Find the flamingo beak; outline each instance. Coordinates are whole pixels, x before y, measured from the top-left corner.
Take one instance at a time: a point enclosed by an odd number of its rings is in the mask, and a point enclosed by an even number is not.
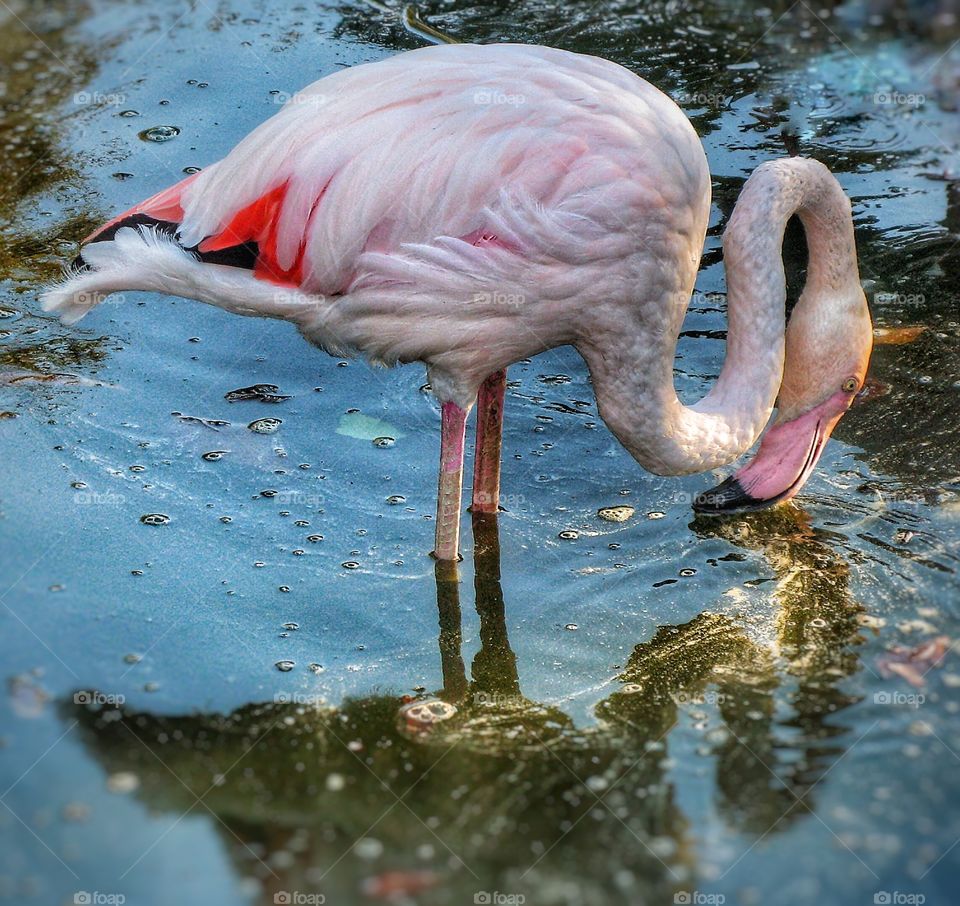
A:
[[[832,431],[852,402],[853,395],[841,391],[797,418],[775,424],[767,430],[756,455],[751,462],[713,489],[697,496],[692,507],[698,513],[716,515],[760,510],[788,500],[795,496],[812,473]]]

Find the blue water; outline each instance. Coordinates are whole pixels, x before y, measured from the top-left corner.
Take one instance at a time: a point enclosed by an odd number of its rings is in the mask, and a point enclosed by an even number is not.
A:
[[[715,179],[715,203],[703,269],[677,354],[677,386],[695,399],[719,372],[725,323],[719,237],[743,179],[761,161],[797,150],[826,160],[853,198],[864,276],[878,327],[925,326],[912,342],[878,346],[871,371],[882,392],[847,416],[796,506],[726,521],[694,520],[688,501],[714,478],[664,479],[642,473],[599,420],[584,364],[570,349],[555,350],[510,369],[500,526],[468,523],[460,584],[437,580],[431,559],[439,414],[418,365],[387,372],[325,357],[284,324],[242,319],[187,301],[131,293],[66,329],[39,312],[36,293],[93,225],[217,158],[276,109],[277,98],[324,74],[418,44],[387,15],[365,5],[290,8],[243,0],[187,6],[98,1],[0,9],[6,192],[0,199],[0,414],[0,651],[6,694],[0,701],[0,897],[14,902],[279,903],[419,902],[823,904],[953,902],[960,859],[958,665],[960,497],[958,333],[958,121],[943,86],[955,61],[941,31],[874,23],[849,4],[825,19],[751,4],[692,5],[683,15],[663,4],[447,5],[426,11],[435,24],[464,39],[541,41],[606,55],[649,77],[680,100],[702,135]],[[437,698],[457,707],[454,716],[418,732],[404,702]],[[387,423],[397,443],[382,449],[350,427],[352,409]],[[225,393],[258,383],[276,384],[285,402],[226,401]],[[790,234],[785,255],[794,286],[804,258],[799,234]],[[637,512],[624,524],[599,520],[597,509],[627,503]],[[163,144],[137,137],[157,125],[181,130]],[[273,435],[247,429],[259,417],[283,421]],[[925,95],[925,103],[879,99],[881,93]]]

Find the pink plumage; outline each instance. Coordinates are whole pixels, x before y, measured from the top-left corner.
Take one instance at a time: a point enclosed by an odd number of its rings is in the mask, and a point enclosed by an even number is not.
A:
[[[385,363],[423,361],[444,409],[436,554],[452,560],[458,545],[464,423],[482,385],[484,407],[497,404],[497,418],[481,412],[474,508],[497,510],[503,372],[509,364],[557,345],[575,344],[590,366],[602,416],[642,466],[667,475],[698,471],[729,463],[753,444],[769,417],[779,390],[799,415],[834,398],[843,379],[862,380],[869,354],[869,319],[859,285],[848,202],[834,179],[815,161],[783,161],[761,168],[747,186],[727,241],[731,326],[728,360],[715,389],[695,407],[681,406],[672,387],[673,348],[695,279],[710,207],[710,177],[700,141],[680,109],[656,88],[613,62],[549,48],[520,45],[442,45],[337,72],[299,92],[219,162],[133,208],[93,234],[82,249],[82,267],[43,297],[45,306],[75,321],[111,291],[139,289],[183,295],[242,314],[291,319],[315,345]],[[793,212],[801,214],[817,254],[801,310],[832,311],[846,342],[812,386],[783,376],[822,369],[810,345],[824,325],[811,317],[808,340],[784,338],[782,269],[778,259],[784,225]],[[728,509],[792,496],[813,466],[802,456],[803,476],[763,469],[764,500],[750,497],[748,488],[725,489],[711,508]],[[796,443],[821,450],[827,415],[804,421]]]

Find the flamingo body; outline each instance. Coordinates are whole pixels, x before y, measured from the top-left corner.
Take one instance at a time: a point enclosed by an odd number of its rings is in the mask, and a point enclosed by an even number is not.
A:
[[[241,314],[284,318],[295,323],[308,340],[330,351],[359,354],[376,363],[424,362],[444,414],[437,554],[456,557],[456,542],[440,544],[441,527],[459,520],[464,420],[482,385],[484,405],[502,405],[502,372],[509,364],[556,346],[572,343],[583,353],[593,374],[602,416],[643,466],[667,475],[696,471],[729,462],[751,445],[769,416],[784,367],[783,320],[772,333],[770,307],[739,305],[738,335],[752,335],[767,372],[759,394],[728,384],[698,407],[681,412],[672,387],[673,346],[694,284],[709,213],[710,176],[702,146],[682,110],[653,86],[614,62],[544,47],[501,45],[436,45],[335,73],[299,92],[220,161],[108,222],[85,241],[78,270],[44,296],[45,306],[74,321],[111,291],[140,288],[199,299]],[[482,412],[475,508],[496,510],[489,491],[499,483],[499,413]],[[810,161],[754,182],[759,201],[784,198],[784,181],[794,186],[798,211],[825,177]],[[843,231],[843,197],[827,185],[824,203]],[[785,222],[790,213],[774,209],[766,215]],[[773,321],[778,293],[775,272]]]

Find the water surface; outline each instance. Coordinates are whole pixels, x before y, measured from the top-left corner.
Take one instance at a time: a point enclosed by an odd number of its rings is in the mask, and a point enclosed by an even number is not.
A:
[[[502,516],[467,532],[460,584],[437,580],[430,558],[439,418],[418,366],[385,373],[322,355],[285,324],[241,319],[186,301],[132,293],[66,329],[38,311],[37,289],[101,220],[215,160],[313,78],[419,44],[388,15],[362,4],[288,7],[250,0],[186,3],[61,2],[0,8],[0,139],[6,163],[0,202],[0,627],[5,695],[0,702],[0,899],[69,904],[82,891],[138,904],[320,902],[496,903],[494,892],[533,904],[718,902],[753,904],[953,903],[960,857],[960,726],[957,719],[960,522],[960,372],[960,187],[957,33],[922,11],[895,23],[856,6],[737,3],[445,3],[430,11],[432,23],[464,40],[542,42],[608,56],[653,80],[681,103],[705,141],[716,194],[705,260],[677,354],[677,384],[689,400],[702,395],[720,370],[725,323],[720,234],[745,177],[761,161],[795,152],[824,159],[852,196],[865,281],[877,326],[887,331],[871,365],[876,392],[845,419],[796,506],[725,521],[694,519],[688,501],[712,476],[666,479],[643,474],[599,420],[584,364],[570,349],[556,350],[510,369]],[[793,289],[802,284],[803,234],[791,229],[785,253]],[[635,507],[625,523],[598,519],[600,507]],[[233,401],[226,394],[260,384],[274,385]]]

